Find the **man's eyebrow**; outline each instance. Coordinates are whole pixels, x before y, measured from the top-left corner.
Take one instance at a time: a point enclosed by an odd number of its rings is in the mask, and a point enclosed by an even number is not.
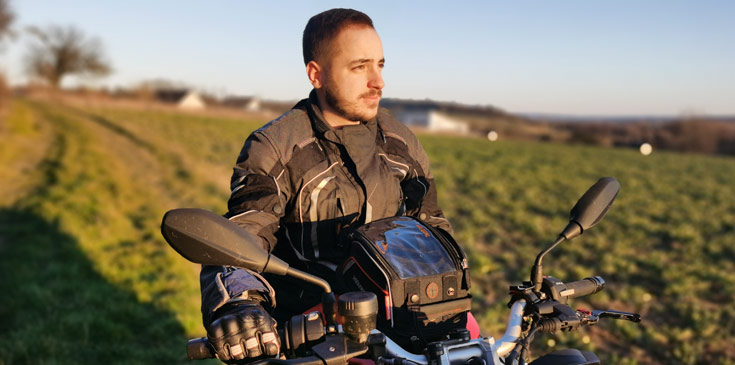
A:
[[[365,58],[361,59],[357,59],[350,62],[350,65],[354,65],[366,63],[369,63],[373,61],[373,59]],[[383,58],[382,58],[377,62],[381,63],[385,63],[385,59]]]

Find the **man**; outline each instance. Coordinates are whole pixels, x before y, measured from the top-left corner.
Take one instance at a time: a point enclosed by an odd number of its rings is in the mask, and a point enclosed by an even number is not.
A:
[[[411,215],[451,232],[451,227],[436,203],[436,192],[430,172],[428,158],[414,135],[379,107],[383,87],[382,70],[385,62],[380,39],[368,15],[349,9],[333,9],[316,15],[309,20],[303,34],[303,53],[307,76],[313,88],[308,98],[301,101],[291,110],[249,136],[238,158],[231,181],[232,194],[229,200],[227,217],[260,238],[264,247],[297,268],[319,276],[335,285],[335,269],[347,256],[343,238],[353,229],[372,220],[399,215]],[[282,277],[263,277],[242,269],[204,266],[201,275],[203,316],[209,339],[221,360],[238,360],[278,354],[280,345],[273,318],[282,321],[319,303],[320,290]]]

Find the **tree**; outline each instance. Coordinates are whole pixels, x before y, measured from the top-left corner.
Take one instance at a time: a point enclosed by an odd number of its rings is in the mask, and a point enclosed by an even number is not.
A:
[[[33,76],[44,80],[55,89],[59,87],[63,78],[68,75],[91,76],[98,77],[108,75],[111,71],[111,66],[105,58],[101,42],[95,38],[87,38],[82,31],[72,26],[63,27],[51,25],[43,29],[35,27],[28,28],[28,32],[33,35],[37,42],[31,45],[27,58],[27,71]]]
[[[12,33],[10,27],[14,20],[14,15],[10,9],[6,0],[0,0],[0,40],[1,42],[6,35],[11,35]]]

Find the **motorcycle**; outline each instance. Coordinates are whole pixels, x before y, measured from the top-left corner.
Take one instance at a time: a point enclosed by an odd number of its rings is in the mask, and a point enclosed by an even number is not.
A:
[[[524,365],[528,363],[529,346],[538,333],[551,333],[559,331],[573,331],[581,327],[595,325],[602,318],[620,319],[636,322],[642,321],[639,314],[610,310],[574,310],[567,304],[568,300],[594,294],[604,289],[605,280],[598,276],[566,283],[556,278],[543,275],[542,262],[545,255],[563,241],[577,237],[600,221],[608,211],[620,189],[619,183],[613,177],[599,179],[579,200],[570,212],[570,221],[554,242],[537,256],[531,271],[530,280],[510,287],[510,314],[507,328],[503,336],[497,340],[492,337],[471,338],[469,331],[464,329],[453,330],[442,340],[428,343],[421,354],[407,351],[376,328],[377,302],[375,295],[366,291],[341,294],[338,300],[326,280],[292,268],[285,262],[262,249],[255,237],[234,223],[214,213],[200,209],[175,209],[166,213],[162,222],[162,236],[184,258],[199,264],[231,266],[278,275],[287,275],[323,288],[322,311],[293,316],[280,331],[283,351],[280,357],[257,360],[253,364],[329,365],[371,361],[379,365],[454,365],[459,364],[482,365]],[[565,349],[546,354],[530,363],[536,365],[559,364],[600,364],[594,352]],[[214,357],[214,353],[206,338],[188,340],[187,355],[189,359],[201,359]]]

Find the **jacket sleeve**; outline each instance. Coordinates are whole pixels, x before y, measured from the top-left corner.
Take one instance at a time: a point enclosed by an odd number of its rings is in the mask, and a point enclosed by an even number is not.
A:
[[[408,139],[408,147],[412,157],[419,165],[416,170],[410,184],[404,184],[403,189],[405,194],[410,200],[411,196],[419,197],[416,203],[407,202],[407,213],[422,220],[435,227],[443,229],[453,235],[453,230],[449,221],[447,220],[437,202],[437,191],[433,176],[430,169],[429,158],[415,135],[411,134],[411,138]]]
[[[202,295],[202,308],[203,322],[206,326],[216,319],[215,313],[226,304],[238,301],[253,300],[259,302],[266,308],[273,308],[275,304],[275,294],[272,288],[263,277],[252,271],[230,267],[202,265],[200,280]]]
[[[268,251],[272,251],[276,243],[275,233],[279,227],[280,218],[284,215],[285,206],[289,196],[284,168],[276,151],[266,136],[257,131],[248,137],[238,157],[231,180],[231,195],[228,202],[228,213],[224,216],[258,237],[261,246]],[[275,306],[275,293],[266,280],[256,273],[244,269],[216,266],[203,266],[200,275],[203,320],[205,325],[212,321],[216,311],[227,303],[242,300],[255,300],[262,301],[264,305],[271,308]]]

